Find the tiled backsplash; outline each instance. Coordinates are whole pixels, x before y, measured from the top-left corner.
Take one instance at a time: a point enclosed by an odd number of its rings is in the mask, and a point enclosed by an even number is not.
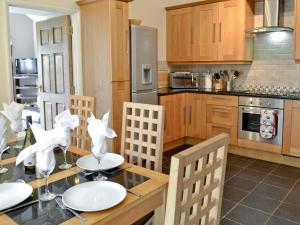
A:
[[[204,65],[172,66],[168,66],[166,62],[160,61],[159,64],[159,72],[164,74],[169,71],[189,71],[202,73],[207,71],[218,72],[221,70],[237,70],[241,72],[240,77],[234,81],[234,85],[244,85],[277,86],[295,87],[300,88],[300,66],[294,62],[293,49],[293,32],[276,32],[274,33],[268,33],[256,34],[254,41],[254,50],[253,63],[249,65]],[[284,24],[291,27],[293,23],[293,0],[285,0],[285,20]],[[262,2],[256,3],[255,12],[255,25],[260,27],[262,19]]]

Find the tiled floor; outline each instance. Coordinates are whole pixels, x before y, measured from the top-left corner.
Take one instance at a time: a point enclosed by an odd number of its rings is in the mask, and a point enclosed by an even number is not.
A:
[[[229,154],[227,164],[222,209],[222,218],[221,225],[295,225],[300,224],[300,168],[291,167],[259,160]],[[190,146],[183,146],[165,153],[163,163],[163,172],[168,174],[170,169],[170,159],[172,155]]]

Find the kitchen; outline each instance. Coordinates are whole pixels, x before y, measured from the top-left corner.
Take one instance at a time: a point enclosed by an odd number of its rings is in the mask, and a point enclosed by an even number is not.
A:
[[[6,224],[155,224],[276,225],[300,225],[300,168],[300,68],[298,64],[300,60],[300,0],[212,0],[200,1],[182,0],[154,1],[140,0],[120,0],[42,1],[30,0],[26,3],[10,0],[6,2],[62,12],[69,15],[75,12],[76,30],[68,29],[69,36],[80,38],[81,46],[73,45],[73,49],[78,54],[73,66],[79,68],[73,82],[79,85],[74,88],[78,96],[70,95],[65,103],[53,102],[57,99],[53,97],[44,100],[53,113],[51,126],[55,131],[58,111],[70,107],[71,113],[80,118],[79,128],[74,129],[71,148],[66,152],[67,146],[60,146],[64,151],[55,151],[56,163],[45,182],[35,175],[24,174],[23,165],[15,166],[15,161],[21,154],[14,149],[4,153],[1,168],[8,169],[0,175],[0,197],[6,189],[1,189],[8,181],[31,186],[31,195],[23,208],[21,200],[0,217]],[[107,141],[105,156],[114,158],[112,168],[109,160],[102,164],[93,151],[93,138],[103,131],[87,129],[92,122],[101,124],[105,121],[104,127],[111,132]],[[0,102],[9,102],[9,90],[0,94]],[[105,179],[117,185],[99,191]],[[48,190],[54,199],[47,201],[39,200]],[[46,44],[50,36],[45,33],[39,43]],[[0,1],[0,19],[5,11]],[[4,54],[0,58],[0,66],[5,65]],[[1,82],[6,83],[5,66]],[[58,28],[55,38],[62,42]],[[84,185],[94,190],[88,191],[81,189]],[[112,194],[111,190],[117,190],[121,186],[122,191]],[[99,186],[94,185],[88,186],[93,182],[98,182]],[[61,169],[64,164],[72,167]],[[59,204],[56,200],[61,198],[63,202]],[[5,41],[0,39],[1,48]],[[102,207],[106,203],[114,205]]]

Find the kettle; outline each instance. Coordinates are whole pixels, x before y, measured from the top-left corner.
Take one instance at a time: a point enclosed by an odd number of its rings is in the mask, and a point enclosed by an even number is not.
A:
[[[205,72],[207,73],[203,73],[204,79],[204,88],[208,90],[211,90],[213,87],[213,74],[209,72]]]

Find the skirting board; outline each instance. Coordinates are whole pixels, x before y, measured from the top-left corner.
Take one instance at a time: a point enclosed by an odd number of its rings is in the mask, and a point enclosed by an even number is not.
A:
[[[253,149],[230,145],[228,151],[229,149],[229,153],[233,154],[261,160],[277,163],[296,167],[300,168],[300,158],[284,155],[268,152],[257,149]],[[167,151],[184,144],[194,145],[204,141],[204,140],[187,137],[165,144],[164,147],[164,151]]]

